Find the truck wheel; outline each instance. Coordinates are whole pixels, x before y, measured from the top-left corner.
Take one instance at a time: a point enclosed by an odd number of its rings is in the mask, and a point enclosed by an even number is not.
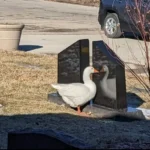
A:
[[[119,19],[116,13],[109,13],[106,17],[104,21],[104,31],[106,36],[110,38],[119,38],[122,34],[121,30],[120,25]]]

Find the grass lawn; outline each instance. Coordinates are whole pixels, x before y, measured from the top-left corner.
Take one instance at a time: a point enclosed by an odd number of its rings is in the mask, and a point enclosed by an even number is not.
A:
[[[48,93],[52,92],[53,90],[50,84],[53,83],[57,82],[57,56],[55,55],[37,55],[29,53],[15,51],[13,52],[5,51],[1,51],[0,54],[0,69],[1,67],[0,76],[0,82],[1,80],[0,89],[0,104],[4,105],[2,114],[9,115],[19,114],[40,113],[48,113],[57,110],[58,112],[57,106],[50,104],[47,100]]]
[[[140,146],[145,148],[145,144],[150,136],[150,132],[148,131],[149,127],[149,123],[142,122],[122,123],[115,123],[112,121],[105,120],[101,120],[97,118],[85,118],[77,116],[75,111],[71,109],[67,108],[51,103],[47,100],[48,93],[55,91],[51,88],[50,84],[57,82],[57,55],[37,55],[29,53],[23,52],[13,51],[0,51],[0,104],[4,105],[0,111],[0,148],[7,148],[7,134],[9,131],[27,129],[49,129],[51,128],[59,130],[64,131],[80,138],[84,141],[92,145],[96,145],[97,148],[105,148],[110,147],[117,148],[121,146],[122,142],[131,143],[128,145],[131,149],[133,146],[138,148],[138,145],[140,142]],[[138,86],[136,81],[129,73],[127,76],[127,89],[128,91],[130,86]],[[145,94],[140,96],[144,98]],[[132,133],[129,132],[132,130]]]

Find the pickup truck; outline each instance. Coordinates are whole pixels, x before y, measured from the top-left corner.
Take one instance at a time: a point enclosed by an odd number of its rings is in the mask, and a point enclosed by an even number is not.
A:
[[[100,0],[100,5],[99,9],[98,20],[101,26],[101,29],[104,30],[106,36],[110,38],[118,38],[125,32],[131,32],[137,34],[147,34],[150,30],[150,1],[148,0]]]

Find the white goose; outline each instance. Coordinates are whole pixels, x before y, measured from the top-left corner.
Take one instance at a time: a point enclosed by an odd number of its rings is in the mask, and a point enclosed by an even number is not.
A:
[[[104,96],[114,100],[116,100],[116,78],[110,79],[108,79],[109,71],[108,67],[106,66],[108,65],[103,65],[102,70],[101,68],[100,72],[105,72],[105,74],[102,80],[101,79],[99,84],[101,89]]]
[[[69,105],[74,108],[77,108],[78,112],[80,115],[84,114],[83,112],[81,113],[80,105],[81,106],[85,104],[91,100],[95,96],[96,92],[96,86],[94,82],[90,79],[90,75],[93,73],[98,73],[98,71],[92,67],[90,66],[88,67],[86,67],[83,73],[83,78],[84,84],[80,83],[61,84],[51,84],[53,88],[57,89],[58,92],[66,104],[67,103]]]

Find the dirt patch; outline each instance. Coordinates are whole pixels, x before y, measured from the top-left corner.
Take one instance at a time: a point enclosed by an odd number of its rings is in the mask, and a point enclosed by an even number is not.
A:
[[[97,31],[97,29],[88,29],[85,28],[81,29],[46,29],[41,32],[75,32],[88,31],[86,30],[91,31]]]
[[[98,7],[99,5],[99,1],[101,0],[46,0],[48,1],[52,1],[66,3],[77,4],[81,5],[90,6],[94,6]]]
[[[75,32],[76,33],[80,33],[81,35],[81,32],[88,32],[86,31],[91,32],[97,32],[98,29],[96,28],[75,28],[77,29],[69,28],[53,28],[44,26],[44,27],[37,26],[33,25],[26,25],[26,28],[24,28],[28,31],[34,31],[34,30],[45,33],[59,33],[57,32],[62,33],[70,33],[70,34]]]

